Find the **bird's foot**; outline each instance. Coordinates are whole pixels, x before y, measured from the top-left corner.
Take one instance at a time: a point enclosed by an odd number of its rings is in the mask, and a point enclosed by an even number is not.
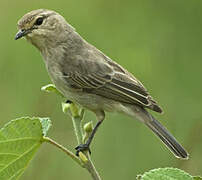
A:
[[[81,152],[88,151],[91,155],[91,151],[88,144],[82,144],[78,145],[75,149],[76,149],[76,156],[79,156],[79,152]]]

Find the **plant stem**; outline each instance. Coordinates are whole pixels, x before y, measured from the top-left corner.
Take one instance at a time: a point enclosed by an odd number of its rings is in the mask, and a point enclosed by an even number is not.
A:
[[[74,128],[74,129],[77,139],[78,144],[82,144],[83,138],[82,127],[83,129],[82,124],[82,120],[84,115],[84,111],[81,116],[78,112],[79,112],[77,106],[73,104],[71,104],[70,108],[72,116],[72,120]],[[93,180],[101,180],[101,178],[98,173],[92,161],[88,152],[85,153],[85,154],[88,159],[88,162],[85,163],[84,166],[88,171],[90,173]]]
[[[90,158],[89,154],[88,157],[87,155],[89,162],[88,160],[88,164],[87,162],[86,165],[83,166],[88,170],[89,174],[90,173],[93,180],[101,180],[101,178],[94,165],[91,159]]]
[[[44,141],[53,145],[60,149],[64,152],[69,156],[76,162],[81,166],[84,167],[84,165],[80,159],[73,153],[69,150],[63,146],[59,144],[50,138],[48,137],[43,137],[43,139]]]
[[[60,149],[64,152],[69,156],[82,167],[86,168],[91,175],[92,179],[95,180],[101,180],[101,179],[92,161],[88,152],[82,154],[85,156],[85,160],[87,157],[87,161],[83,161],[81,157],[79,158],[73,153],[69,150],[67,149],[63,146],[59,144],[50,138],[46,137],[43,137],[43,141],[47,142],[55,146]],[[65,107],[64,105],[63,110],[63,111],[65,114],[69,107],[70,108],[72,120],[74,128],[74,132],[75,132],[78,144],[82,144],[83,142],[83,133],[82,120],[84,116],[84,111],[85,110],[81,109],[80,113],[78,107],[73,103],[72,103]],[[55,85],[51,84],[50,84],[43,87],[42,88],[43,91],[48,92],[54,92],[57,94],[58,94],[64,98],[64,96],[56,89]]]
[[[74,128],[74,132],[75,132],[78,144],[82,144],[82,140],[83,134],[82,136],[81,122],[80,116],[73,117],[72,115],[72,120]]]

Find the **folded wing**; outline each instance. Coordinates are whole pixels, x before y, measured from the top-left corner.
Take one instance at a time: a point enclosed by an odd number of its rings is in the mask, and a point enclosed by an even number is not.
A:
[[[161,113],[162,111],[160,107],[157,104],[152,98],[144,87],[139,81],[134,78],[123,72],[118,72],[108,68],[100,68],[99,66],[99,70],[92,72],[92,70],[87,71],[85,71],[89,73],[84,73],[76,71],[67,73],[65,73],[67,76],[66,80],[71,81],[72,85],[78,89],[78,88],[87,93],[91,93],[110,99],[120,102],[124,103],[140,105],[140,106],[148,108]],[[104,69],[104,71],[101,70]]]

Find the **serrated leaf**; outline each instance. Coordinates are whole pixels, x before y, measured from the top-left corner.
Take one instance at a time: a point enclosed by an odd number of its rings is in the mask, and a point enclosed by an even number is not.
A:
[[[38,118],[40,121],[42,126],[43,136],[46,136],[48,131],[50,128],[52,124],[51,123],[50,119],[48,118]]]
[[[34,118],[24,117],[26,118],[21,118],[14,120],[13,120],[4,126],[0,131],[0,180],[15,180],[19,178],[25,170],[25,169],[35,153],[43,142],[43,133],[46,132],[43,128],[41,122],[47,122],[46,127],[44,124],[44,126],[47,130],[49,125],[46,117],[44,121],[43,118]]]
[[[62,97],[64,97],[62,93],[58,91],[56,87],[54,86],[56,85],[50,84],[46,85],[41,88],[42,91],[50,93],[52,92],[57,94],[61,96]]]
[[[202,180],[202,177],[196,176],[194,176],[193,179],[196,180]]]
[[[140,180],[158,180],[156,179],[161,180],[193,180],[192,176],[185,172],[179,169],[173,168],[158,168],[160,169],[155,169],[148,172],[147,172],[141,176]]]

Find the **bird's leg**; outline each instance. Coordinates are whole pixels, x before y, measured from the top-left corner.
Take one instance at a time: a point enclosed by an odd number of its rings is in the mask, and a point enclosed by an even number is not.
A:
[[[91,143],[98,128],[102,122],[103,121],[98,121],[93,129],[92,133],[90,135],[85,144],[81,144],[75,148],[76,150],[76,155],[78,156],[80,151],[89,151],[90,155],[91,153],[90,148],[89,147]]]
[[[97,132],[98,127],[100,126],[103,121],[105,116],[104,111],[99,111],[101,112],[97,113],[96,114],[98,121],[93,129],[92,133],[90,135],[85,144],[81,144],[75,148],[76,150],[76,155],[78,156],[80,151],[89,151],[90,155],[91,153],[90,148],[89,148],[92,141],[94,137],[96,132]]]

